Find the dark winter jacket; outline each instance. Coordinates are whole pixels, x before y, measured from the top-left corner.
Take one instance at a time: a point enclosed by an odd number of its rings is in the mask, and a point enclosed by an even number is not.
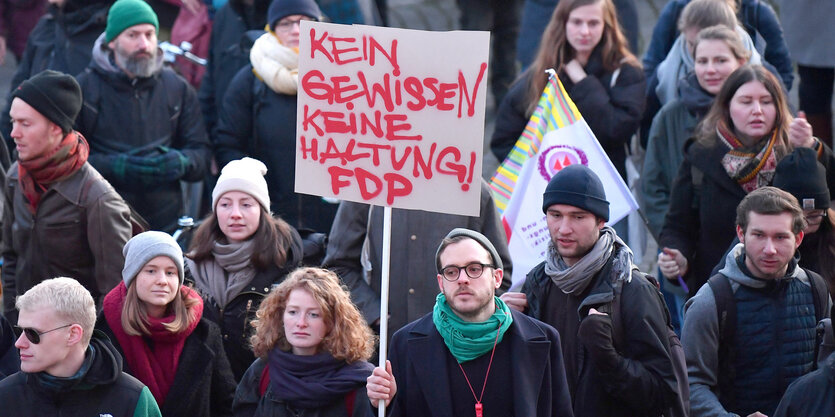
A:
[[[19,371],[20,369],[20,362],[18,349],[15,346],[17,336],[12,325],[5,316],[0,316],[0,380],[1,380]]]
[[[560,335],[550,326],[512,309],[513,321],[500,344],[510,343],[512,375],[490,375],[490,380],[512,380],[512,384],[507,384],[507,395],[512,396],[515,416],[538,417],[573,416],[563,362]],[[450,367],[457,367],[451,356],[429,313],[396,332],[392,339],[389,357],[397,384],[397,393],[388,408],[388,417],[408,416],[423,417],[452,417],[453,403],[449,381]]]
[[[523,69],[528,67],[535,59],[543,33],[553,14],[559,0],[525,0],[522,12],[522,19],[517,40],[517,59],[521,64]],[[629,48],[633,53],[637,53],[639,35],[640,37],[638,14],[635,0],[612,0],[617,10],[618,21],[629,43]]]
[[[239,71],[231,83],[223,102],[217,133],[215,137],[215,155],[219,166],[225,166],[228,162],[247,156],[255,158],[265,163],[268,169],[266,176],[271,202],[271,210],[297,229],[310,229],[325,233],[329,231],[338,207],[317,196],[295,193],[296,125],[297,95],[277,94],[255,76],[251,64]]]
[[[333,402],[327,406],[315,409],[306,409],[298,410],[298,414],[288,408],[287,404],[276,398],[271,386],[267,385],[265,393],[261,395],[262,376],[268,361],[258,357],[247,370],[236,391],[233,406],[233,412],[236,417],[349,417],[348,406],[352,405],[350,416],[355,417],[365,416],[368,409],[369,401],[367,397],[367,392],[364,385],[353,392],[353,398]]]
[[[604,374],[596,368],[587,349],[579,347],[573,350],[580,352],[577,358],[564,358],[577,362],[578,381],[574,381],[573,406],[575,416],[630,416],[657,416],[673,400],[676,384],[670,357],[665,319],[666,313],[657,301],[656,288],[637,271],[633,271],[632,279],[623,285],[620,297],[622,332],[625,338],[623,352],[618,351],[621,362],[617,373]],[[528,300],[528,315],[543,321],[558,323],[545,315],[547,302],[553,290],[560,297],[575,297],[561,292],[545,272],[544,261],[528,274],[522,289]],[[611,279],[612,259],[610,259],[589,285],[589,289],[581,297],[580,309],[577,313],[577,320],[581,321],[588,313],[589,308],[610,303],[614,296]],[[563,345],[574,344],[582,345],[579,334],[565,334],[561,332]]]
[[[270,2],[266,0],[255,0],[253,6],[247,6],[243,0],[230,0],[216,12],[213,20],[208,61],[198,94],[208,134],[212,136],[218,122],[219,113],[224,96],[231,81],[240,69],[249,63],[249,51],[255,39],[247,36],[247,31],[256,31],[261,34],[266,24],[267,9]]]
[[[787,389],[772,417],[796,417],[819,416],[835,416],[835,352],[826,359],[824,366],[796,380]]]
[[[718,142],[708,146],[690,139],[685,145],[685,157],[680,167],[672,189],[669,209],[666,216],[660,237],[659,247],[677,248],[688,260],[688,269],[685,278],[692,297],[708,279],[715,265],[719,262],[735,236],[736,208],[746,194],[740,185],[730,178],[720,162],[729,149]],[[818,159],[827,169],[827,176],[831,194],[835,185],[833,179],[833,155],[830,149],[825,145]],[[693,175],[694,171],[699,178],[695,182],[702,185],[694,186]]]
[[[161,416],[156,402],[148,389],[138,380],[122,371],[122,358],[108,339],[100,332],[94,332],[86,356],[92,362],[89,369],[79,381],[67,391],[59,391],[41,383],[40,374],[30,374],[20,371],[0,382],[0,403],[5,411],[3,415],[24,415],[32,417],[76,416],[147,417]]]
[[[46,12],[48,0],[0,0],[0,35],[6,39],[8,51],[14,54],[18,59],[23,55],[28,36],[36,25],[39,18]]]
[[[739,20],[754,41],[758,51],[763,54],[764,61],[775,67],[787,91],[791,89],[794,77],[792,63],[786,43],[783,37],[783,31],[776,14],[767,1],[757,0],[736,0]],[[690,0],[670,0],[662,10],[653,31],[649,46],[643,58],[643,69],[649,82],[653,79],[657,66],[663,61],[679,34],[677,27],[680,14]]]
[[[5,208],[3,216],[3,263],[2,274],[4,314],[12,323],[16,323],[15,297],[24,293],[45,279],[64,276],[76,279],[89,290],[99,306],[105,295],[120,282],[124,259],[121,249],[131,236],[130,212],[124,201],[100,174],[88,163],[67,179],[53,184],[42,196],[35,215],[30,212],[18,180],[18,166],[15,162],[8,171],[4,194]]]
[[[559,75],[564,87],[622,177],[626,179],[625,164],[625,146],[638,127],[643,112],[645,83],[641,69],[628,64],[622,65],[613,84],[612,80],[616,73],[603,70],[599,46],[593,52],[584,69],[588,76],[575,85],[565,73]],[[498,109],[496,116],[495,128],[490,145],[492,151],[499,161],[503,161],[515,144],[525,127],[530,117],[527,113],[529,77],[534,76],[548,77],[544,74],[531,74],[530,70],[524,73],[511,87]]]
[[[108,52],[101,49],[102,33],[93,50],[93,59],[88,69],[77,77],[85,100],[82,110],[76,120],[76,129],[86,137],[90,145],[89,162],[107,178],[128,203],[156,230],[174,231],[177,219],[183,211],[183,199],[180,181],[198,181],[204,178],[211,155],[210,147],[194,89],[167,67],[150,77],[131,79],[111,62]],[[117,157],[124,154],[147,158],[159,156],[163,151],[161,146],[180,151],[188,160],[184,175],[176,180],[147,185],[136,178],[120,177],[117,173]]]
[[[246,371],[255,359],[254,355],[250,347],[249,338],[254,334],[254,328],[250,325],[261,302],[275,286],[281,283],[289,272],[299,266],[302,258],[301,239],[295,232],[293,246],[288,249],[288,259],[284,266],[280,268],[274,265],[266,270],[259,270],[247,288],[232,299],[224,306],[219,306],[216,301],[198,287],[197,289],[203,297],[204,301],[203,317],[213,322],[219,326],[223,340],[224,350],[229,361],[236,382],[240,381]],[[186,259],[193,274],[198,274],[199,268],[193,267],[193,261]]]
[[[63,72],[74,76],[82,72],[90,63],[93,45],[98,36],[105,30],[107,13],[111,0],[98,0],[83,5],[77,0],[68,0],[62,9],[51,6],[48,13],[42,16],[30,34],[24,53],[11,80],[11,92],[25,80],[47,69]],[[12,101],[9,97],[5,110],[0,116],[0,125],[10,147],[13,143],[10,134],[12,128],[8,112]]]
[[[235,383],[229,364],[224,352],[219,329],[215,324],[202,318],[194,331],[189,335],[181,352],[177,370],[172,384],[161,409],[162,417],[195,416],[193,417],[214,417],[231,416],[231,405],[234,397]],[[99,314],[96,326],[110,337],[123,359],[124,353],[115,336],[103,314]],[[124,372],[131,374],[131,370],[125,362]]]

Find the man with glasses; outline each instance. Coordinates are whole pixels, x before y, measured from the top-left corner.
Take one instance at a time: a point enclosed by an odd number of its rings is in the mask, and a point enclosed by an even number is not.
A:
[[[148,388],[131,376],[123,372],[121,355],[102,332],[93,333],[96,317],[95,304],[89,292],[72,278],[56,278],[43,281],[16,299],[19,315],[16,328],[20,334],[15,344],[20,353],[20,371],[0,381],[0,403],[6,412],[17,415],[40,416],[109,416],[113,417],[160,416],[160,411]]]
[[[501,298],[509,305],[555,327],[561,334],[566,370],[575,416],[657,416],[674,401],[676,381],[669,352],[669,343],[665,319],[668,314],[658,297],[657,290],[633,265],[631,251],[610,226],[604,225],[609,217],[609,205],[600,179],[585,165],[570,165],[553,176],[545,190],[542,207],[551,239],[545,261],[529,272],[521,293],[506,293]],[[615,333],[620,333],[620,340],[615,340]]]
[[[90,162],[149,224],[151,229],[172,232],[177,228],[177,219],[185,212],[180,181],[196,182],[203,179],[211,158],[210,145],[195,90],[170,68],[163,67],[163,55],[157,44],[158,18],[150,6],[142,0],[118,0],[108,10],[106,30],[94,43],[91,65],[77,77],[84,96],[84,105],[76,121],[76,129],[88,139],[90,146]]]
[[[493,244],[483,234],[467,229],[458,228],[451,231],[442,241],[436,253],[437,281],[440,289],[433,312],[397,331],[393,337],[386,368],[377,367],[367,381],[368,397],[375,408],[382,399],[388,407],[390,416],[531,416],[573,416],[566,383],[559,334],[550,326],[512,310],[494,294],[503,277],[502,263]]]

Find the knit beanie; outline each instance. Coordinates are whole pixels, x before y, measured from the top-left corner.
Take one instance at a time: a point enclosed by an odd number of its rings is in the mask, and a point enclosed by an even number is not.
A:
[[[273,0],[268,10],[268,22],[272,31],[275,31],[276,23],[281,19],[287,16],[296,15],[302,15],[307,16],[316,20],[321,20],[322,13],[317,3],[313,0]]]
[[[35,109],[50,121],[61,127],[62,131],[70,131],[82,106],[82,94],[81,89],[75,78],[67,74],[51,70],[45,70],[22,82],[12,94],[12,98],[19,98]]]
[[[109,9],[105,34],[105,41],[110,42],[125,30],[133,26],[140,24],[152,24],[158,33],[159,29],[158,17],[149,4],[142,0],[117,0]]]
[[[131,282],[148,262],[159,256],[167,256],[174,262],[178,269],[179,283],[183,285],[184,279],[184,263],[182,250],[172,236],[163,232],[155,231],[148,231],[135,236],[127,242],[122,251],[125,259],[124,267],[122,273],[123,280],[127,288]]]
[[[264,176],[268,170],[265,164],[258,160],[248,157],[238,160],[234,160],[230,162],[223,168],[212,193],[212,209],[214,210],[220,197],[225,193],[229,191],[240,191],[248,194],[255,198],[268,213],[270,210],[270,198],[267,185]]]
[[[802,209],[826,209],[830,207],[830,195],[826,179],[826,169],[817,159],[817,152],[810,148],[798,147],[778,163],[772,185],[790,193],[797,199]]]
[[[589,168],[583,165],[575,164],[562,169],[551,178],[544,192],[542,209],[545,213],[549,207],[555,204],[564,204],[576,207],[590,212],[603,219],[608,221],[609,215],[609,203],[606,198],[602,182],[596,174]]]
[[[464,236],[474,240],[487,250],[491,257],[496,269],[503,269],[503,264],[501,259],[499,256],[497,251],[494,246],[487,237],[480,233],[466,228],[455,228],[447,234],[444,240],[454,238],[460,236]],[[435,258],[436,265],[440,271],[441,266],[440,261],[441,248],[443,245],[443,241],[436,251]]]

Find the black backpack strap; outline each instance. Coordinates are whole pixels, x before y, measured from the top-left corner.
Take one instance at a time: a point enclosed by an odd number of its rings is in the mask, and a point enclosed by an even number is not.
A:
[[[829,294],[827,285],[820,275],[804,268],[804,271],[809,278],[809,282],[812,290],[816,321],[819,322],[828,316]]]
[[[713,293],[716,305],[719,330],[719,346],[718,350],[719,368],[718,378],[719,398],[725,406],[734,403],[733,394],[731,387],[735,378],[735,372],[732,365],[734,358],[734,342],[737,320],[737,311],[730,280],[721,273],[709,278],[708,283]]]
[[[172,70],[167,70],[164,68],[160,75],[160,79],[166,94],[169,113],[169,120],[172,138],[176,138],[178,123],[183,105],[184,97],[187,86],[187,82],[184,80]]]
[[[99,107],[101,91],[100,83],[103,82],[93,71],[90,67],[84,69],[83,103],[82,112],[84,115],[85,129],[87,130],[83,132],[86,138],[93,138],[97,125],[97,120],[99,113]]]

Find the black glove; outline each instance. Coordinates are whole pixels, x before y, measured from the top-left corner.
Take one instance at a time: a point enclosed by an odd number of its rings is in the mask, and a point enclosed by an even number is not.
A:
[[[594,362],[599,369],[604,372],[609,372],[615,370],[619,363],[619,355],[614,346],[613,341],[613,324],[610,316],[606,314],[590,314],[581,321],[578,332],[578,335],[583,345],[589,352]]]

